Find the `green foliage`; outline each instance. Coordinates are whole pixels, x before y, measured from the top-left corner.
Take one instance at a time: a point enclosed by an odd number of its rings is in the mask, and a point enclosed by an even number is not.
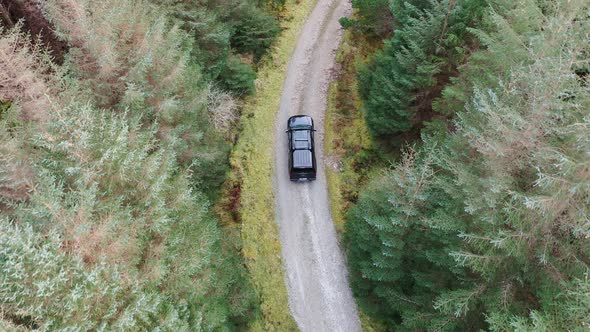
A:
[[[489,12],[483,30],[472,30],[486,47],[474,55],[476,68],[487,66],[485,72],[464,67],[437,107],[449,114],[457,111],[446,107],[468,101],[452,126],[454,132],[443,134],[444,124],[433,122],[423,134],[424,146],[416,153],[406,153],[402,161],[364,189],[357,205],[349,212],[346,236],[353,288],[361,306],[369,313],[386,321],[395,330],[452,330],[582,331],[588,329],[588,281],[590,249],[589,234],[590,181],[587,170],[590,151],[588,142],[590,93],[587,76],[575,74],[576,68],[587,68],[589,63],[587,31],[590,27],[587,4],[563,1],[553,4],[525,1],[517,7],[498,2]]]
[[[9,105],[0,118],[0,290],[0,327],[52,330],[161,330],[178,331],[209,330],[243,330],[258,310],[254,291],[248,280],[238,248],[221,240],[224,236],[201,191],[216,192],[227,168],[228,145],[213,125],[210,98],[216,91],[194,56],[196,40],[167,16],[171,8],[149,4],[144,1],[109,1],[97,2],[51,0],[43,3],[44,12],[71,48],[63,67],[54,65],[38,68],[40,53],[30,51],[25,34],[1,31],[0,48],[7,57],[0,59],[1,68],[8,68],[16,59],[27,66],[20,71],[35,85],[16,82]],[[229,94],[225,94],[228,106],[231,112],[235,103]]]
[[[454,262],[449,253],[459,247],[459,240],[447,224],[454,224],[451,216],[462,213],[458,208],[449,204],[445,193],[433,188],[434,174],[431,157],[427,155],[417,160],[414,153],[408,153],[401,164],[395,169],[376,179],[364,189],[357,206],[351,209],[347,218],[346,241],[349,248],[349,259],[353,273],[351,279],[353,290],[363,308],[370,314],[398,328],[421,329],[428,329],[433,320],[437,320],[437,313],[432,306],[425,305],[434,301],[442,290],[458,288],[461,283],[454,271]],[[456,329],[460,329],[461,324],[450,324]],[[432,320],[424,320],[423,315],[429,315]],[[440,210],[436,213],[431,213],[432,210]]]
[[[254,79],[256,78],[256,74],[251,67],[242,62],[237,56],[231,56],[228,60],[225,67],[218,77],[221,88],[242,95],[248,95],[255,92]]]
[[[253,54],[255,61],[259,61],[273,43],[280,31],[280,29],[274,17],[265,12],[253,5],[246,2],[240,6],[234,7],[227,19],[230,20],[232,27],[232,34],[230,39],[231,45],[237,52],[244,54]]]
[[[388,37],[391,35],[393,28],[393,17],[389,0],[372,0],[368,1],[364,0],[353,0],[352,5],[356,12],[355,19],[351,19],[343,17],[339,20],[344,28],[348,28],[352,27],[370,36],[374,36],[383,39]]]
[[[219,81],[228,89],[234,87],[227,81],[241,82],[233,92],[238,94],[245,93],[244,88],[252,86],[255,78],[254,72],[250,69],[251,74],[244,76],[246,69],[236,70],[236,63],[234,53],[250,56],[257,63],[271,46],[280,31],[278,23],[274,16],[250,0],[233,0],[229,1],[215,0],[202,1],[158,0],[150,0],[157,4],[164,5],[165,10],[177,21],[184,30],[193,35],[196,47],[192,49],[192,56],[202,67],[207,68],[206,75],[211,79]]]
[[[0,120],[2,120],[2,116],[9,110],[12,104],[10,101],[6,101],[0,100]]]
[[[399,25],[392,39],[386,41],[384,49],[376,54],[370,62],[359,73],[359,89],[368,126],[374,136],[388,136],[409,131],[424,118],[428,118],[431,111],[431,101],[438,96],[441,87],[452,73],[453,68],[463,59],[464,48],[468,42],[466,38],[466,27],[477,18],[478,8],[485,6],[484,1],[474,0],[458,4],[453,1],[445,1],[419,2],[415,5],[404,1],[392,1],[391,6],[399,9],[393,12]]]
[[[172,145],[180,163],[191,168],[194,178],[200,189],[209,191],[221,182],[219,175],[226,171],[229,148],[221,135],[210,124],[207,106],[210,91],[207,76],[193,58],[194,45],[193,38],[177,25],[172,25],[163,13],[167,13],[166,9],[132,1],[113,1],[109,4],[93,2],[84,4],[90,15],[76,17],[74,25],[61,9],[63,0],[52,0],[45,5],[48,14],[70,42],[85,41],[78,49],[73,50],[69,56],[68,68],[76,80],[71,84],[79,86],[75,98],[88,98],[100,106],[112,108],[118,112],[128,111],[134,115],[141,116],[143,127],[158,123],[158,136],[164,141]],[[234,78],[233,84],[245,89],[254,76],[251,70],[239,67],[241,76]],[[95,35],[105,35],[118,37],[97,39]]]
[[[2,276],[0,286],[3,295],[1,307],[4,312],[13,312],[12,321],[22,324],[26,327],[45,330],[81,330],[118,329],[132,331],[142,331],[157,323],[165,330],[186,330],[190,328],[200,328],[200,321],[194,320],[191,325],[181,319],[177,308],[166,303],[165,297],[152,292],[143,292],[138,283],[126,281],[124,270],[101,262],[88,270],[82,260],[63,253],[60,248],[63,242],[59,235],[52,233],[42,236],[29,227],[24,228],[11,224],[3,219],[0,223],[0,257],[2,261]]]
[[[239,299],[236,308],[252,306],[252,296],[247,287],[242,293],[239,289],[243,282],[240,270],[226,267],[228,254],[221,251],[219,230],[208,212],[207,202],[197,193],[193,192],[187,174],[178,167],[175,156],[170,147],[156,145],[156,130],[141,128],[139,118],[125,119],[125,115],[113,116],[84,105],[57,110],[46,131],[37,136],[31,144],[39,152],[33,165],[36,185],[26,204],[17,204],[12,219],[16,227],[26,227],[25,239],[12,240],[3,262],[2,279],[8,282],[2,289],[2,311],[23,312],[37,324],[51,329],[73,327],[88,330],[103,327],[111,329],[142,329],[159,325],[171,320],[169,330],[231,328],[233,323],[229,318],[248,313],[248,308],[232,313],[229,298]],[[32,231],[54,234],[47,244],[48,253],[35,253],[34,248],[45,245],[41,237]],[[45,296],[57,301],[40,312],[32,309],[45,302]],[[45,284],[53,293],[41,289],[33,291],[24,285]],[[28,275],[30,280],[15,288],[19,275]],[[58,304],[73,301],[65,313]],[[87,285],[85,280],[95,275],[98,279]],[[56,259],[37,263],[48,255]],[[71,283],[81,286],[81,290],[71,289]],[[80,321],[86,325],[76,325],[81,314],[85,318]],[[44,266],[42,274],[35,272],[39,266]],[[21,301],[8,301],[18,297]]]
[[[258,4],[261,6],[267,7],[276,12],[280,12],[285,10],[287,2],[287,0],[257,0]]]

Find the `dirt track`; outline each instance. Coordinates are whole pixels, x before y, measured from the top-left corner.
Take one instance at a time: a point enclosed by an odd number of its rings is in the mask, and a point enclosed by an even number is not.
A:
[[[283,260],[285,267],[290,309],[301,331],[361,331],[356,305],[347,281],[347,270],[332,221],[323,160],[324,116],[327,104],[328,87],[332,76],[336,53],[342,34],[338,19],[351,13],[349,0],[318,0],[318,4],[306,22],[289,66],[276,123],[275,171],[274,184],[277,216],[279,225]],[[289,181],[287,168],[288,156],[285,130],[288,116],[306,113],[314,118],[316,129],[316,153],[318,160],[318,173],[316,182],[294,183]]]

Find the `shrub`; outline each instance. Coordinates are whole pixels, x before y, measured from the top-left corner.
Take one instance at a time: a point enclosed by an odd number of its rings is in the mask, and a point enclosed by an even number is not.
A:
[[[218,78],[219,83],[221,88],[230,91],[238,95],[246,95],[254,93],[255,91],[254,81],[256,77],[256,74],[251,67],[244,63],[236,56],[231,56],[228,60],[223,70]]]
[[[251,4],[246,2],[240,6],[236,7],[229,18],[232,23],[231,45],[238,53],[248,53],[253,55],[256,62],[265,54],[276,38],[280,31],[279,26],[274,17]]]

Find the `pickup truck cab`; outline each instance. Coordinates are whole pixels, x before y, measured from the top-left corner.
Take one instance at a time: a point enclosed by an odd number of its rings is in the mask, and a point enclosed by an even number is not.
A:
[[[304,115],[297,115],[289,118],[287,125],[287,129],[289,149],[289,172],[290,180],[294,181],[307,180],[312,181],[316,179],[316,170],[317,172],[314,144],[314,127],[313,120],[310,116]]]

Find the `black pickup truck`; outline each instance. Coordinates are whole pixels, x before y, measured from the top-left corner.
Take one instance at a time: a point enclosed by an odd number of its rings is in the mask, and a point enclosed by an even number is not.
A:
[[[289,118],[287,125],[287,129],[289,149],[289,175],[291,181],[308,180],[312,181],[316,179],[316,173],[317,169],[314,145],[314,127],[313,120],[310,116],[302,115],[297,115]]]

